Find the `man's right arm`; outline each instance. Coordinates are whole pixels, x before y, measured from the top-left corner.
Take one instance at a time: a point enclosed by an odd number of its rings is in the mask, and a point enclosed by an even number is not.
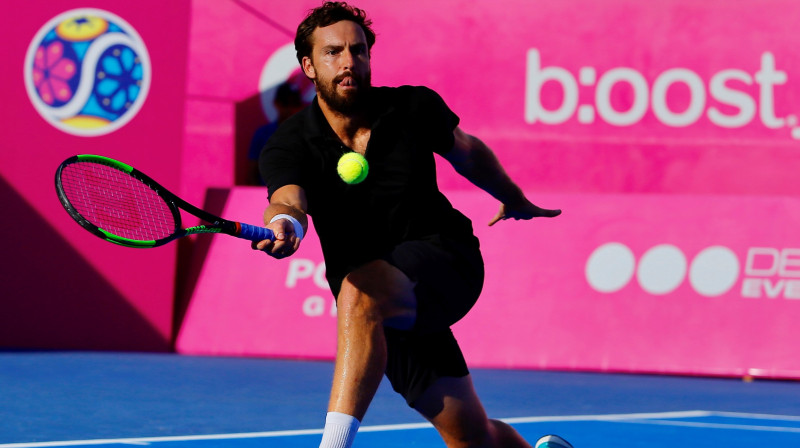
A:
[[[282,258],[292,255],[299,247],[301,238],[297,235],[305,235],[308,227],[307,210],[307,201],[304,189],[297,185],[286,185],[275,191],[270,198],[270,203],[264,212],[264,220],[265,226],[273,231],[276,237],[275,241],[263,240],[253,245],[254,249],[261,250],[276,258]],[[296,224],[300,225],[300,229],[295,228]]]

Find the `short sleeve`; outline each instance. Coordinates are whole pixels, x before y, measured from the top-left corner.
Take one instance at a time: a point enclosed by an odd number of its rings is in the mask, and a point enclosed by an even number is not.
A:
[[[460,121],[459,117],[449,108],[441,96],[433,90],[421,86],[418,93],[420,96],[418,104],[418,110],[415,112],[418,118],[418,126],[423,129],[432,146],[434,152],[440,154],[444,154],[451,150],[455,142],[453,133]]]
[[[259,158],[259,167],[260,173],[269,191],[268,198],[271,198],[275,191],[286,185],[297,185],[306,188],[306,175],[303,168],[309,166],[304,156],[304,151],[302,147],[292,147],[273,145],[268,143],[262,152]]]

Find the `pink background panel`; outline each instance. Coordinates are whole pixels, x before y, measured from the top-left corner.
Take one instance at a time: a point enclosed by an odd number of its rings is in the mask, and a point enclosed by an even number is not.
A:
[[[585,259],[598,246],[618,239],[639,258],[656,244],[676,244],[690,261],[707,246],[723,244],[743,259],[750,247],[796,248],[788,206],[798,194],[800,62],[795,56],[797,4],[793,0],[709,1],[564,0],[559,2],[508,0],[493,2],[443,0],[420,9],[372,0],[357,3],[371,14],[379,37],[371,58],[375,85],[424,84],[438,91],[462,120],[462,128],[489,143],[515,180],[535,197],[564,199],[565,215],[552,222],[516,223],[486,230],[482,225],[494,212],[494,203],[445,167],[439,184],[457,200],[467,193],[468,210],[483,204],[473,217],[488,254],[500,240],[506,249],[518,248],[504,236],[525,229],[521,240],[550,247],[562,242],[543,259],[530,252],[522,265],[491,261],[504,268],[491,279],[519,273],[504,283],[490,279],[484,299],[458,332],[465,341],[486,331],[486,324],[469,331],[470,320],[481,318],[486,303],[511,296],[491,309],[537,306],[532,312],[548,312],[536,338],[552,340],[548,318],[568,316],[601,334],[606,327],[620,327],[579,357],[579,343],[550,344],[544,353],[527,334],[513,336],[526,343],[521,354],[504,353],[501,344],[479,350],[471,359],[485,364],[705,371],[764,368],[777,374],[797,368],[775,360],[796,358],[785,343],[763,348],[784,331],[794,303],[791,299],[740,298],[744,276],[725,296],[698,298],[687,281],[670,294],[655,297],[642,291],[635,279],[617,293],[601,294],[586,286]],[[271,0],[148,2],[39,0],[22,3],[2,33],[7,64],[0,66],[6,104],[0,115],[7,131],[0,157],[0,191],[5,208],[27,224],[5,231],[8,253],[2,268],[8,296],[0,338],[4,345],[152,349],[169,348],[176,274],[183,275],[182,265],[269,266],[257,281],[285,282],[289,266],[232,249],[213,259],[218,244],[242,245],[222,237],[149,251],[135,251],[112,246],[84,232],[67,217],[53,195],[53,170],[66,157],[80,153],[96,153],[118,158],[143,170],[196,205],[208,204],[214,188],[228,188],[241,180],[242,157],[253,131],[267,120],[261,111],[259,81],[268,60],[291,40],[296,25],[317,1],[277,2]],[[154,72],[149,96],[139,114],[123,128],[102,137],[78,138],[58,131],[40,118],[26,97],[21,69],[28,45],[38,29],[55,15],[80,6],[108,10],[130,22],[146,43]],[[204,271],[198,285],[178,279],[179,294],[195,292],[181,343],[195,351],[234,350],[263,353],[250,339],[221,341],[206,349],[192,335],[214,335],[212,320],[198,333],[196,319],[207,305],[203,290],[228,291]],[[654,85],[674,68],[700,82],[693,92],[680,80],[662,94],[669,113],[681,115],[700,92],[706,96],[697,119],[687,126],[670,126],[656,113]],[[627,82],[616,82],[605,97],[613,111],[625,112],[640,98],[646,105],[639,120],[627,126],[610,124],[600,114],[599,83],[619,70],[644,80],[646,95],[639,97]],[[328,297],[312,280],[297,281],[291,301],[274,307],[302,315],[307,324],[296,340],[306,340],[319,328],[333,332],[329,314],[307,319],[302,306],[312,296]],[[681,331],[700,339],[700,330],[674,323],[680,315],[690,324],[719,309],[742,309],[692,350],[703,355],[689,363],[688,337],[656,338]],[[723,73],[736,73],[724,86],[752,109],[752,117],[740,126],[722,127],[709,119],[712,107],[727,116],[745,113],[712,93],[711,81]],[[555,71],[575,81],[575,109],[559,123],[526,120],[526,110],[555,111],[564,104],[567,91],[555,80],[537,82]],[[621,351],[613,343],[635,344],[626,327],[647,331],[656,353],[670,354],[662,360],[636,354],[644,349]],[[332,340],[322,339],[316,344],[282,349],[281,354],[330,357]],[[243,220],[259,223],[265,192],[254,189],[258,205],[242,204]],[[321,260],[310,238],[302,249],[317,267]],[[566,276],[557,288],[534,273],[555,271],[552,276]],[[770,288],[786,287],[791,279],[763,279]],[[756,209],[766,218],[757,223],[741,212]],[[768,86],[756,74],[769,72],[779,80]],[[586,227],[571,227],[571,216],[585,217]],[[568,324],[553,332],[569,342]],[[761,317],[746,328],[743,320],[746,315]],[[239,317],[225,316],[220,309],[216,317],[231,323]],[[533,54],[540,56],[538,72],[530,62]],[[31,159],[50,169],[29,169]],[[649,322],[662,314],[670,325]],[[480,347],[481,340],[473,339],[465,348]],[[652,229],[659,241],[645,238]],[[591,310],[603,318],[593,322]]]
[[[532,194],[539,206],[564,208],[562,217],[525,222],[504,221],[490,228],[485,224],[497,210],[495,200],[480,192],[458,192],[449,194],[454,204],[472,218],[488,265],[485,291],[473,311],[453,328],[472,366],[765,376],[800,377],[796,345],[791,342],[798,336],[794,323],[800,315],[800,299],[783,297],[783,291],[775,298],[742,297],[747,252],[753,247],[800,248],[800,242],[790,229],[800,221],[797,199],[721,196],[607,195]],[[251,251],[243,242],[228,238],[214,238],[176,347],[182,353],[233,354],[331,359],[335,354],[335,319],[330,313],[331,295],[315,283],[310,269],[323,261],[312,230],[297,255],[280,262]],[[739,264],[732,287],[712,298],[699,294],[687,274],[672,291],[662,294],[647,293],[648,280],[634,274],[624,286],[614,292],[600,292],[588,282],[587,264],[593,252],[609,243],[624,244],[634,256],[638,273],[645,255],[655,247],[666,244],[676,247],[689,265],[707,247],[726,246]],[[232,189],[224,214],[236,216],[248,214],[264,205],[263,189]],[[312,317],[303,312],[310,300],[320,305]],[[773,288],[793,278],[768,277]],[[303,274],[287,287],[291,272]],[[742,215],[740,207],[760,213]],[[672,267],[667,265],[663,272],[669,277]]]
[[[794,55],[798,42],[794,31],[797,6],[792,0],[750,1],[745,2],[674,0],[653,3],[627,0],[581,1],[502,0],[495,2],[441,0],[421,14],[418,9],[375,0],[357,2],[369,13],[379,34],[372,55],[374,85],[421,84],[437,90],[461,118],[463,129],[482,138],[497,152],[519,184],[534,191],[617,193],[684,193],[794,195],[800,193],[793,167],[800,163],[800,140],[792,137],[800,117],[800,63]],[[219,2],[194,1],[187,86],[191,102],[203,111],[188,113],[186,161],[199,162],[199,168],[185,178],[181,188],[185,195],[200,197],[203,188],[224,186],[240,177],[237,165],[255,128],[266,121],[258,103],[258,84],[263,68],[277,50],[291,43],[293,32],[307,10],[318,5],[319,1],[275,2],[266,0]],[[574,111],[560,123],[528,122],[525,115],[533,70],[527,59],[532,49],[540,55],[540,71],[556,69],[568,73],[577,87]],[[598,85],[606,75],[621,68],[637,73],[645,82],[643,116],[632,125],[610,125],[598,112]],[[671,83],[664,96],[669,112],[681,115],[698,94],[705,95],[698,118],[688,126],[669,126],[655,115],[653,89],[661,76],[676,68],[692,73],[701,84],[693,94],[682,80]],[[713,124],[708,116],[712,108],[729,117],[742,112],[711,93],[711,79],[728,70],[746,77],[748,82],[732,79],[724,84],[754,109],[746,123],[732,128]],[[757,77],[767,53],[785,80],[769,87],[773,104],[766,104]],[[629,83],[620,80],[606,95],[611,107],[621,113],[631,108],[636,97]],[[564,102],[563,86],[551,80],[540,85],[541,107],[554,111]],[[448,173],[440,182],[445,189],[460,189],[465,185]],[[595,118],[589,123],[580,122],[578,110],[584,108]],[[781,124],[764,125],[762,111]],[[581,72],[592,71],[593,79],[582,81]],[[219,121],[227,117],[232,126],[226,129]],[[214,170],[205,166],[212,159]]]
[[[7,215],[18,220],[7,220],[7,228],[2,234],[5,255],[2,262],[5,313],[0,314],[0,342],[3,346],[103,349],[168,350],[171,345],[173,296],[175,284],[176,246],[148,251],[131,250],[107,243],[81,229],[62,208],[55,193],[54,176],[56,169],[63,160],[77,154],[99,154],[118,159],[135,166],[173,190],[179,189],[184,100],[184,87],[189,1],[162,2],[86,1],[36,1],[15,4],[14,19],[1,32],[6,63],[0,65],[4,104],[0,111],[4,134],[0,156],[0,191]],[[40,117],[27,96],[23,79],[23,67],[27,49],[40,27],[59,14],[76,8],[100,8],[121,17],[137,31],[146,45],[152,67],[152,81],[146,101],[135,117],[123,127],[109,134],[92,137],[77,137],[56,129]]]
[[[513,178],[529,192],[563,193],[537,197],[542,206],[565,207],[565,215],[553,221],[507,224],[487,230],[483,224],[495,212],[495,203],[444,167],[440,184],[473,215],[490,264],[485,295],[473,314],[455,328],[471,362],[476,365],[737,374],[756,368],[764,375],[795,375],[791,345],[783,343],[780,334],[792,334],[789,316],[796,317],[792,300],[741,298],[742,277],[725,296],[700,297],[685,280],[674,292],[658,296],[644,292],[634,276],[622,290],[606,294],[595,291],[586,283],[586,262],[593,250],[615,240],[626,244],[638,260],[657,244],[675,244],[690,262],[700,251],[715,244],[730,247],[741,260],[750,245],[795,246],[785,199],[752,196],[797,195],[798,140],[791,135],[797,120],[800,66],[794,58],[796,4],[789,0],[731,2],[678,0],[653,3],[624,0],[551,2],[512,0],[489,2],[442,0],[420,15],[417,8],[372,0],[358,2],[372,17],[379,37],[371,55],[375,85],[424,84],[438,91],[462,119],[462,128],[482,138],[495,150]],[[187,168],[181,190],[195,202],[202,202],[202,191],[236,182],[243,143],[265,118],[259,110],[257,84],[265,63],[286,43],[307,9],[320,4],[312,1],[278,3],[265,0],[218,4],[209,0],[193,2],[184,161]],[[225,237],[210,239],[207,256],[192,261],[203,266],[178,341],[178,350],[193,353],[222,353],[331,358],[334,352],[335,321],[329,314],[330,297],[310,279],[300,280],[291,289],[285,286],[292,262],[270,260]],[[525,114],[536,73],[528,59],[533,49],[540,57],[539,77],[548,69],[570,74],[577,86],[575,110],[560,123],[529,122]],[[653,88],[661,76],[676,68],[699,79],[705,99],[696,122],[684,127],[667,126],[654,110]],[[607,123],[599,114],[598,83],[619,68],[644,79],[646,107],[638,121],[625,127]],[[741,112],[711,94],[711,79],[731,69],[747,79],[725,84],[754,108],[753,116],[741,127],[724,128],[709,121],[711,107],[729,116]],[[787,80],[772,87],[772,115],[783,123],[773,128],[765,125],[760,111],[768,108],[756,79],[767,53]],[[238,217],[263,208],[265,192],[233,189],[226,212]],[[663,95],[668,112],[682,114],[698,93],[675,81]],[[626,82],[618,82],[606,95],[611,108],[625,112],[638,98]],[[540,86],[541,107],[552,111],[564,103],[564,88],[550,80]],[[318,267],[322,260],[312,232],[295,260]],[[755,222],[740,216],[743,209],[767,209],[774,219]],[[303,305],[323,302],[313,318],[303,313]],[[712,316],[723,316],[719,328],[705,329]],[[580,119],[579,108],[594,115],[592,122]],[[679,195],[614,196],[620,194],[667,193]],[[594,80],[582,80],[581,72],[594,73]]]
[[[795,199],[720,196],[601,195],[539,195],[536,202],[564,207],[564,214],[553,221],[511,224],[503,234],[486,238],[492,230],[478,229],[487,263],[487,283],[482,300],[471,315],[456,326],[459,337],[473,362],[491,366],[638,371],[669,373],[724,374],[738,375],[756,372],[762,375],[798,376],[795,348],[786,335],[795,334],[794,322],[800,312],[796,292],[793,298],[744,298],[741,293],[747,251],[752,247],[795,248],[799,242],[790,229],[800,218]],[[648,293],[637,278],[642,258],[650,250],[666,243],[683,252],[688,265],[706,248],[723,245],[735,254],[740,266],[735,284],[725,293],[711,298],[697,293],[686,276],[675,289],[665,294]],[[634,253],[637,271],[621,290],[601,294],[587,282],[587,263],[593,251],[611,242],[623,244]],[[469,207],[468,201],[485,202],[484,198],[457,195],[455,203]],[[772,284],[792,279],[771,276]],[[742,207],[759,213],[742,214]],[[671,275],[667,265],[663,276]]]
[[[263,253],[251,250],[248,242],[228,237],[210,237],[208,251],[197,271],[198,278],[176,345],[178,352],[196,354],[261,355],[309,358],[332,358],[336,348],[335,330],[336,322],[331,313],[333,298],[324,279],[324,268],[321,249],[311,222],[308,234],[300,249],[291,259],[275,260]],[[266,203],[266,188],[241,187],[230,190],[221,213],[225,217],[258,223]]]

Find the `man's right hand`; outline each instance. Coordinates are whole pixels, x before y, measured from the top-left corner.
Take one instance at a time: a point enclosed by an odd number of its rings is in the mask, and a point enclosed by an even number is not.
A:
[[[255,250],[260,250],[277,259],[285,258],[296,252],[299,247],[301,240],[297,236],[292,222],[287,219],[279,219],[265,226],[274,232],[275,240],[264,240],[257,242],[252,242],[251,247]]]
[[[267,228],[271,229],[275,236],[275,241],[265,240],[253,243],[251,247],[256,250],[260,250],[275,258],[285,258],[296,252],[305,233],[308,224],[306,215],[307,203],[304,190],[296,185],[287,185],[278,189],[271,197],[270,204],[264,212],[264,219]]]

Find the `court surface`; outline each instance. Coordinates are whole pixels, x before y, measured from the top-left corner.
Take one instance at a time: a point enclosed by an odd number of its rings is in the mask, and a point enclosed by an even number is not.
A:
[[[150,445],[155,448],[222,447],[318,447],[333,367],[331,362],[320,362],[124,353],[0,351],[0,448],[29,447]],[[799,382],[641,375],[473,369],[474,382],[491,417],[505,419],[533,443],[542,434],[558,433],[578,447],[653,447],[701,446],[729,448],[763,446],[800,447],[800,386]],[[435,431],[407,406],[384,380],[356,440],[354,447],[444,447]]]

